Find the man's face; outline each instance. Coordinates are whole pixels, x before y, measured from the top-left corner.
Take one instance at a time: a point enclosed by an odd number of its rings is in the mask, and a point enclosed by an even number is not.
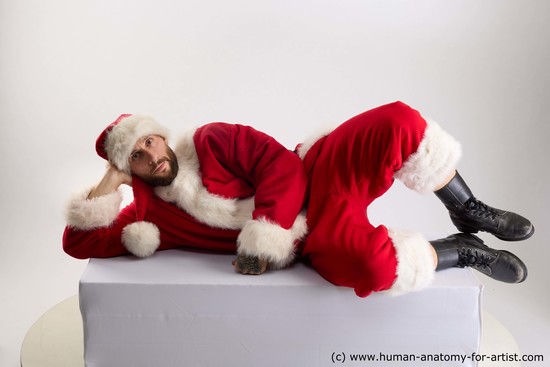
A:
[[[172,150],[167,144],[163,137],[156,135],[148,135],[139,139],[134,146],[130,156],[129,161],[131,172],[153,186],[167,186],[173,181],[177,174],[179,168],[176,156]]]

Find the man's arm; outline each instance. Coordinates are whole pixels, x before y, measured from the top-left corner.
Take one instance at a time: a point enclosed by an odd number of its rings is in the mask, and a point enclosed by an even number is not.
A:
[[[305,221],[299,221],[300,228],[295,225],[305,199],[307,179],[301,159],[270,136],[247,126],[214,123],[205,126],[197,131],[194,138],[196,147],[203,169],[203,182],[218,182],[221,178],[216,175],[220,172],[229,172],[254,188],[254,208],[251,220],[247,221],[242,229],[237,241],[238,247],[238,257],[234,264],[237,271],[246,274],[259,274],[265,271],[267,262],[274,269],[287,266],[294,259],[294,244],[306,231]]]
[[[87,199],[91,199],[102,196],[110,194],[116,192],[121,185],[124,184],[131,186],[132,179],[131,176],[119,170],[115,167],[113,165],[109,165],[105,174],[101,180],[91,191],[88,195]]]
[[[131,184],[131,177],[110,165],[99,183],[90,190],[78,192],[69,200],[66,212],[67,224],[63,236],[63,247],[66,253],[76,258],[83,259],[94,257],[111,257],[128,253],[127,249],[121,244],[121,234],[124,227],[135,220],[135,206],[131,204],[121,212],[120,207],[122,200],[122,193],[118,190],[121,184]]]

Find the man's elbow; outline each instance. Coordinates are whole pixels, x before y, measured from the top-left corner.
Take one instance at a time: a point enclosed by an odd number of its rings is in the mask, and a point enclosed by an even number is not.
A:
[[[65,253],[74,258],[82,260],[88,259],[91,257],[89,253],[82,248],[82,240],[75,239],[72,233],[73,229],[66,227],[63,235],[62,244],[63,249]]]

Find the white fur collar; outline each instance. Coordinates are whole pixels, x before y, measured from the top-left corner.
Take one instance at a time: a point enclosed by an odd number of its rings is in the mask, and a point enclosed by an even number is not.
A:
[[[200,166],[193,139],[196,128],[181,137],[177,142],[174,149],[179,165],[179,171],[173,182],[168,187],[155,187],[155,192],[161,199],[174,204],[188,213],[201,222],[213,227],[228,229],[242,229],[247,220],[252,219],[252,212],[254,208],[254,198],[252,197],[242,200],[230,198],[225,198],[211,193],[203,186],[200,170]]]

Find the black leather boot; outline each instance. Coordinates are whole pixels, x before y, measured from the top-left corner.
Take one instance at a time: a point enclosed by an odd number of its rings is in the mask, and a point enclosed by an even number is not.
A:
[[[507,251],[493,249],[489,247],[478,237],[474,235],[462,233],[458,233],[439,240],[430,241],[436,252],[438,259],[437,271],[453,267],[471,267],[488,276],[496,280],[508,283],[519,283],[524,281],[527,276],[527,269],[524,263],[515,255]]]
[[[436,196],[441,200],[448,210],[452,221],[459,231],[467,233],[476,233],[479,231],[484,231],[495,235],[497,238],[508,241],[517,241],[524,240],[532,236],[534,232],[534,227],[529,220],[515,213],[490,207],[474,197],[471,191],[457,171],[457,173],[446,186],[435,192]]]

